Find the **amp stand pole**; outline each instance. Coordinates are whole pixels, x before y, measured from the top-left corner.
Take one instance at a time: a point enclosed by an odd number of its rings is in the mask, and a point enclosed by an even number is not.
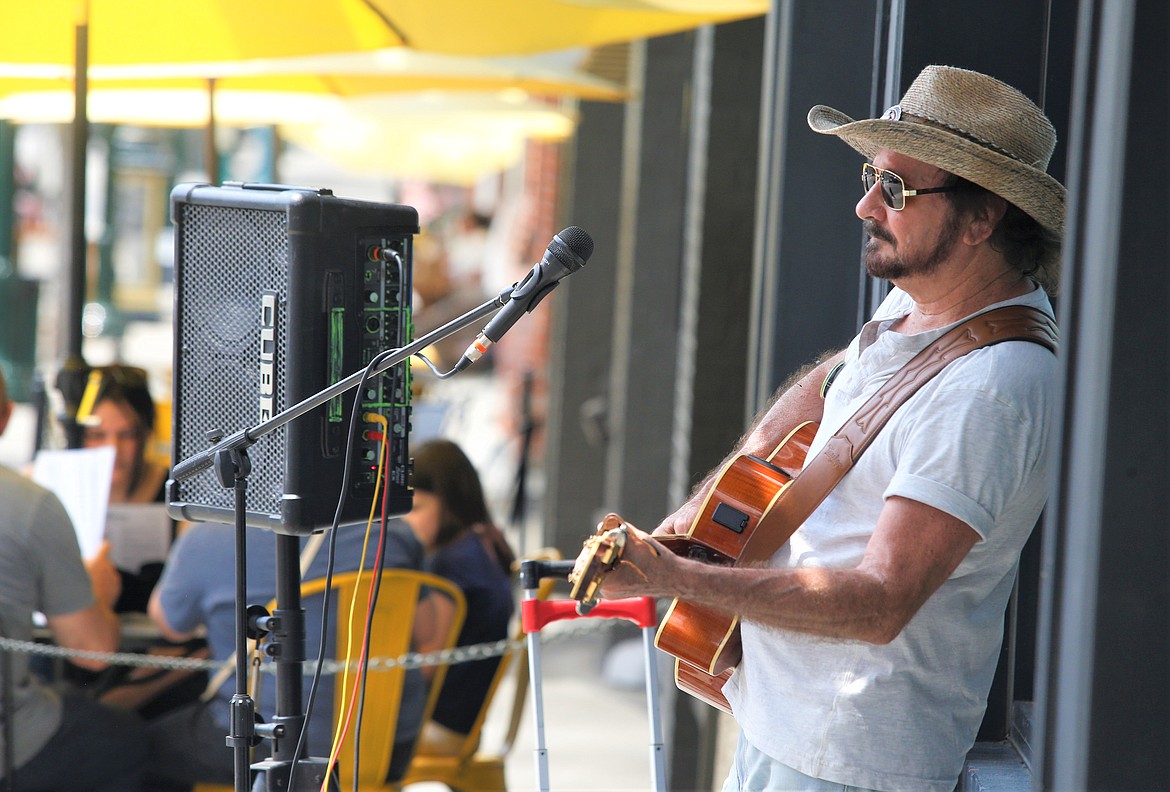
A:
[[[303,662],[306,658],[306,638],[305,611],[301,603],[300,545],[298,537],[277,533],[276,538],[276,609],[269,621],[269,637],[265,650],[273,657],[276,668],[276,690],[275,715],[271,725],[264,727],[272,741],[272,757],[252,765],[258,773],[252,792],[316,792],[321,789],[328,767],[328,759],[319,757],[308,757],[304,746],[299,756],[297,752],[298,739],[307,719],[303,704]],[[337,772],[332,772],[327,789],[331,792],[341,792]],[[295,790],[288,787],[295,766]]]
[[[305,617],[300,595],[299,538],[283,534],[276,534],[276,611],[270,616],[259,617],[263,628],[253,624],[257,616],[247,608],[246,511],[246,482],[252,466],[245,448],[217,452],[214,465],[219,482],[233,488],[235,512],[236,608],[236,643],[235,672],[236,688],[230,702],[230,722],[226,743],[233,748],[235,792],[298,792],[315,792],[321,789],[328,760],[297,755],[297,741],[306,720],[302,702],[303,662],[306,658]],[[248,653],[241,648],[247,647],[248,637],[258,628],[269,634],[265,651],[274,658],[276,669],[276,705],[273,723],[256,726],[255,703],[247,689]],[[251,749],[260,743],[262,735],[272,741],[272,757],[253,765],[250,758]],[[298,766],[296,790],[290,789],[288,784],[294,764]],[[337,776],[332,774],[328,790],[341,792]],[[253,768],[258,772],[254,785],[250,777]]]
[[[242,650],[247,644],[246,586],[247,567],[246,558],[246,500],[247,478],[251,471],[251,463],[245,448],[220,450],[215,454],[213,464],[216,475],[223,487],[234,489],[236,611],[235,615],[237,652],[235,658],[235,691],[230,701],[229,730],[225,743],[233,749],[234,769],[234,787],[236,792],[247,792],[250,785],[250,750],[256,744],[255,721],[255,703],[247,691],[247,652]]]

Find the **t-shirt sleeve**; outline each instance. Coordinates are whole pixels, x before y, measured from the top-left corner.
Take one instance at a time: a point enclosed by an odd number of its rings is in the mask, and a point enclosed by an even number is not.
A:
[[[89,576],[82,559],[76,533],[66,511],[53,493],[45,492],[35,513],[34,524],[29,539],[33,552],[31,562],[38,565],[37,576],[39,590],[37,596],[41,611],[48,617],[74,613],[88,607],[95,601]]]
[[[190,526],[181,536],[172,548],[157,586],[159,600],[168,625],[177,632],[189,632],[206,623],[207,615],[202,595],[204,579],[209,572],[200,548],[204,543],[204,532],[201,525]]]
[[[944,388],[930,395],[928,406],[915,407],[916,418],[902,427],[907,436],[901,439],[896,472],[885,492],[885,497],[900,496],[921,502],[948,513],[969,525],[986,540],[998,518],[1014,500],[1021,487],[1035,476],[1046,444],[1042,434],[1047,423],[1027,417],[1035,408],[1025,397],[1011,398],[1002,391],[987,391],[959,388]]]

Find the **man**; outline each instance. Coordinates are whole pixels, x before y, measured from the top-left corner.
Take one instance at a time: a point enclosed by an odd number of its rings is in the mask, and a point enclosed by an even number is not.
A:
[[[982,717],[1001,642],[1003,615],[1020,553],[1046,499],[1052,414],[1057,390],[1057,358],[1038,344],[1014,342],[978,349],[949,364],[901,407],[831,494],[766,565],[752,568],[715,567],[674,556],[635,528],[622,566],[603,583],[604,595],[675,597],[742,615],[743,660],[724,689],[742,732],[725,790],[953,790]],[[821,422],[807,459],[905,362],[959,321],[997,306],[1020,303],[1052,313],[1044,287],[1055,289],[1065,190],[1044,172],[1056,135],[1041,111],[1019,92],[983,74],[935,65],[922,72],[899,103],[878,119],[856,121],[823,105],[811,109],[808,123],[817,133],[837,135],[872,161],[863,164],[864,195],[855,209],[868,235],[864,254],[866,270],[896,287],[847,349],[827,358],[777,397],[735,451],[765,456],[800,422]],[[712,476],[655,533],[686,533],[711,486]]]
[[[117,651],[121,625],[111,607],[119,595],[119,578],[104,549],[97,557],[83,562],[74,528],[56,496],[13,471],[0,468],[0,581],[0,629],[9,639],[32,640],[33,612],[43,613],[55,644],[68,649],[107,652]],[[142,725],[133,715],[102,705],[79,693],[58,694],[30,674],[28,654],[10,655],[14,710],[2,714],[9,720],[0,741],[0,752],[4,751],[4,737],[11,735],[15,790],[69,789],[120,792],[138,789],[146,759],[146,741]],[[13,408],[0,374],[0,435],[8,425]],[[75,659],[77,665],[91,669],[105,668],[105,662]]]
[[[160,582],[151,595],[148,612],[167,639],[185,641],[204,629],[213,658],[224,662],[236,656],[235,599],[235,528],[230,525],[203,523],[188,526],[170,552]],[[146,788],[154,792],[184,789],[195,783],[232,784],[234,779],[233,749],[226,745],[231,697],[235,690],[235,675],[223,681],[211,702],[199,702],[178,709],[150,722],[151,759]],[[388,780],[397,781],[405,774],[422,721],[426,692],[420,670],[406,672]],[[250,526],[247,530],[247,580],[248,604],[266,606],[276,595],[276,535],[270,531]],[[379,530],[367,533],[363,524],[338,527],[335,537],[334,573],[373,568],[379,547]],[[332,676],[324,676],[307,730],[307,756],[328,757],[334,729]],[[382,552],[385,568],[420,569],[423,561],[422,547],[402,520],[390,520]],[[306,601],[306,657],[315,660],[320,649],[320,599],[315,610]],[[273,674],[265,674],[256,709],[270,723],[275,712],[277,691]],[[323,545],[302,577],[305,581],[326,577],[329,551]],[[304,706],[308,703],[311,673],[304,674]],[[258,760],[271,754],[267,745],[256,753]]]

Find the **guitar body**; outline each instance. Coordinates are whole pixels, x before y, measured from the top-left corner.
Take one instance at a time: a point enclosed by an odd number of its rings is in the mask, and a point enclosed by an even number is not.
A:
[[[730,715],[733,714],[729,703],[722,692],[722,688],[730,678],[732,670],[726,670],[717,675],[710,675],[681,660],[676,659],[675,666],[675,678],[676,686],[681,690]]]
[[[655,639],[655,646],[689,665],[710,675],[716,675],[728,672],[738,664],[741,657],[738,617],[675,598],[660,623]],[[662,544],[677,554],[692,558],[699,557],[691,548],[697,545],[690,536],[669,537],[658,537]],[[734,566],[734,558],[719,554],[702,544],[697,544],[708,552],[708,557],[699,559],[725,566]]]
[[[655,537],[674,553],[709,563],[732,566],[736,565],[746,544],[785,488],[802,466],[817,429],[816,423],[808,422],[794,429],[766,460],[747,455],[738,456],[725,467],[712,487],[698,515],[685,535]],[[661,621],[655,641],[657,647],[676,657],[676,683],[679,688],[725,711],[731,711],[720,690],[741,659],[738,616],[700,606],[676,598]],[[800,526],[774,526],[768,530],[787,531],[784,541]]]

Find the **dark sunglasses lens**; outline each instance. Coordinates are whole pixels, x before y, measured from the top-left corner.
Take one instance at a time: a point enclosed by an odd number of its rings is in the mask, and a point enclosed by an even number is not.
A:
[[[881,176],[881,194],[886,205],[890,208],[896,210],[900,210],[904,205],[903,185],[900,179],[896,176],[885,171]]]
[[[863,168],[862,175],[863,185],[867,194],[876,184],[880,185],[880,193],[885,206],[896,210],[901,209],[904,204],[903,186],[900,178],[893,174],[883,171],[878,171],[874,166],[866,164]]]

